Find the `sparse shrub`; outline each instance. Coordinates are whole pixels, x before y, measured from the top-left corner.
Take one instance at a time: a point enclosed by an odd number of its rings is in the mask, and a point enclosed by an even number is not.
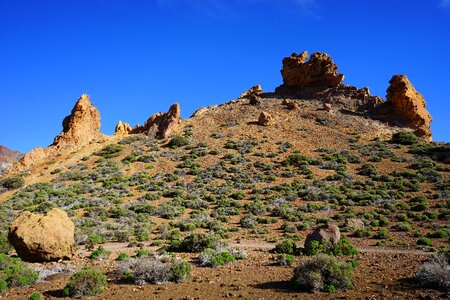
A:
[[[351,275],[353,271],[351,263],[341,262],[335,257],[324,254],[319,254],[311,259],[300,264],[294,271],[294,275],[291,281],[294,287],[310,291],[325,291],[330,292],[339,289],[348,289],[352,288],[352,284]]]
[[[20,258],[13,258],[6,255],[7,254],[0,253],[0,280],[1,278],[0,286],[0,290],[5,289],[11,287],[19,287],[29,285],[37,281],[38,277],[38,272],[28,268],[23,263]],[[6,282],[6,287],[4,286]]]
[[[101,246],[100,246],[90,254],[89,258],[92,259],[99,259],[97,260],[107,259],[111,253],[105,249]]]
[[[432,246],[432,241],[430,239],[423,237],[421,238],[419,238],[416,243],[417,245],[426,246]]]
[[[341,238],[337,244],[331,244],[326,241],[313,241],[306,245],[302,252],[306,255],[311,256],[323,253],[330,255],[340,256],[349,255],[354,255],[358,254],[358,249],[353,246],[346,238]]]
[[[0,192],[1,194],[2,190],[6,190],[7,191],[17,189],[23,186],[25,182],[25,180],[20,176],[15,176],[13,177],[8,177],[0,180]]]
[[[97,295],[103,293],[104,289],[107,284],[107,278],[104,274],[97,270],[91,269],[84,269],[74,274],[70,277],[69,281],[63,290],[64,296],[68,296],[78,298]]]
[[[216,235],[204,233],[194,233],[184,238],[179,244],[173,244],[169,246],[169,251],[189,252],[198,253],[202,251],[207,248],[215,248],[215,244],[220,241],[220,237]]]
[[[129,255],[125,253],[121,252],[122,253],[119,253],[116,259],[116,261],[124,261],[129,258]]]
[[[42,298],[42,294],[38,292],[36,292],[32,293],[29,297],[29,300],[38,300]]]
[[[285,254],[295,254],[297,251],[297,247],[293,241],[288,239],[285,239],[280,243],[276,245],[274,249],[272,249],[273,254],[274,253]]]
[[[226,250],[219,250],[208,248],[207,248],[200,253],[199,258],[200,263],[204,266],[208,266],[215,267],[233,262],[236,260],[232,253]]]
[[[112,144],[103,148],[99,151],[95,152],[94,154],[98,156],[102,156],[104,158],[113,158],[119,156],[123,148],[120,145],[116,144]]]
[[[416,143],[419,141],[417,136],[412,132],[400,131],[402,132],[397,132],[393,134],[392,138],[392,142],[395,143],[403,145],[411,145]]]
[[[450,290],[450,265],[447,257],[442,254],[438,254],[430,261],[425,263],[421,268],[417,274],[416,279],[419,284],[423,286],[434,287],[441,288],[445,290]]]
[[[171,256],[143,256],[145,257],[136,258],[123,263],[119,266],[119,271],[122,275],[124,280],[132,282],[139,285],[150,284],[160,284],[170,282],[182,282],[188,279],[192,268],[190,264],[184,260],[175,258]]]
[[[169,147],[173,149],[179,148],[180,147],[185,146],[189,144],[189,140],[185,137],[181,136],[175,136],[169,141],[168,146]]]
[[[276,265],[283,266],[290,266],[293,264],[294,260],[294,256],[289,254],[277,254],[274,258],[274,262]]]
[[[447,229],[439,229],[439,230],[427,234],[427,237],[432,238],[448,238],[450,236],[449,234],[449,230]]]

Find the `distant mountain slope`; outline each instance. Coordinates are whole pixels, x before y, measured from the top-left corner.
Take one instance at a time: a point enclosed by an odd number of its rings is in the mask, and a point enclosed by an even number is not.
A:
[[[19,160],[23,157],[24,154],[20,152],[12,150],[2,145],[0,145],[0,176],[15,162]]]

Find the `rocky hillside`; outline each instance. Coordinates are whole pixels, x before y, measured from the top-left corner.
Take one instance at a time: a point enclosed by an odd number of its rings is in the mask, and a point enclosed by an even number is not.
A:
[[[4,234],[16,215],[23,209],[42,214],[56,207],[65,210],[75,225],[75,243],[86,252],[99,244],[124,242],[143,246],[156,245],[167,251],[196,252],[185,245],[195,237],[261,246],[286,240],[300,248],[311,229],[327,224],[337,224],[343,238],[360,248],[375,251],[379,248],[411,250],[425,246],[444,247],[449,244],[450,148],[448,144],[431,142],[430,117],[423,98],[405,75],[394,75],[388,84],[386,100],[370,94],[368,87],[360,89],[342,83],[344,76],[338,73],[338,67],[326,53],[303,53],[284,58],[282,67],[283,84],[273,92],[264,92],[261,86],[254,86],[236,99],[223,104],[200,108],[188,119],[180,119],[180,104],[171,105],[167,113],[152,114],[143,125],[132,126],[125,122],[118,122],[115,136],[106,136],[100,133],[100,115],[86,94],[80,98],[69,116],[64,119],[62,131],[51,146],[33,150],[17,163],[0,183],[0,230]],[[359,296],[370,292],[361,278]],[[409,269],[417,267],[417,261],[410,257]],[[380,270],[384,268],[395,273],[391,265],[383,265]],[[388,298],[393,295],[377,294],[381,298]],[[261,267],[256,262],[250,266],[257,269]],[[367,256],[365,263],[373,263]]]
[[[18,161],[23,157],[23,153],[16,151],[11,150],[8,148],[4,146],[0,145],[0,177],[10,168],[12,164]]]

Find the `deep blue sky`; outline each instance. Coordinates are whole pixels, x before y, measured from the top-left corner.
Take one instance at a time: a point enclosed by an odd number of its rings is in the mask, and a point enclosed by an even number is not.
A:
[[[99,108],[102,120],[102,132],[111,135],[118,120],[140,125],[153,113],[167,110],[171,103],[180,102],[183,117],[189,117],[194,110],[202,106],[221,103],[235,98],[243,91],[255,84],[262,84],[264,91],[271,91],[282,82],[280,71],[282,57],[305,50],[328,52],[339,66],[339,71],[346,76],[345,82],[358,87],[369,86],[372,94],[384,96],[390,77],[398,73],[406,74],[419,92],[423,94],[433,118],[432,129],[435,141],[450,141],[450,0],[389,0],[367,1],[301,0],[91,0],[64,1],[0,0],[0,89],[2,93],[0,111],[0,143],[15,150],[28,151],[38,146],[47,146],[61,130],[61,120],[69,113],[81,93],[90,93],[92,102]]]

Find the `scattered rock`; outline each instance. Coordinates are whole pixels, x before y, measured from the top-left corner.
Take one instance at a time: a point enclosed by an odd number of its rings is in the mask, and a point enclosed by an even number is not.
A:
[[[255,85],[248,90],[241,94],[238,98],[239,99],[249,98],[251,96],[258,96],[262,94],[263,92],[261,85]]]
[[[324,225],[318,228],[317,228],[306,237],[305,242],[305,247],[311,243],[313,241],[325,241],[331,244],[336,244],[340,239],[340,231],[337,225]]]
[[[16,151],[14,151],[4,146],[0,145],[0,178],[12,165],[12,164],[20,160],[24,155],[23,153]]]
[[[323,109],[327,111],[328,112],[330,112],[332,109],[332,105],[329,103],[324,102],[323,105]]]
[[[75,226],[68,216],[67,213],[57,208],[53,208],[46,215],[36,214],[26,211],[20,213],[10,226],[9,230],[8,239],[15,249],[19,257],[26,261],[35,262],[39,262],[56,261],[62,259],[70,259],[74,253],[74,232]]]
[[[389,82],[390,84],[387,90],[387,101],[380,107],[379,112],[381,114],[387,116],[388,119],[393,118],[402,125],[416,130],[416,134],[426,140],[431,141],[432,137],[430,126],[432,118],[428,111],[425,108],[426,104],[422,95],[416,91],[414,87],[405,75],[394,75]]]
[[[360,219],[356,218],[350,218],[345,220],[345,225],[347,228],[354,229],[361,228],[365,227],[364,221]]]
[[[130,125],[127,122],[123,123],[120,121],[119,121],[115,128],[115,135],[126,135],[130,133],[131,133],[132,129]]]
[[[273,122],[273,117],[269,114],[268,113],[263,111],[260,115],[258,120],[258,124],[262,126],[268,126],[272,124]]]
[[[304,51],[303,53],[299,54],[294,53],[290,56],[283,59],[283,67],[281,71],[284,83],[283,86],[288,87],[292,87],[300,89],[320,87],[327,88],[339,86],[342,82],[345,75],[337,73],[337,66],[328,54],[319,52],[313,53],[308,61],[306,61],[308,57],[308,52]]]
[[[180,113],[180,104],[176,103],[172,105],[167,113],[160,112],[151,116],[146,122],[143,126],[137,126],[131,130],[131,134],[140,133],[144,133],[149,136],[161,139],[165,139],[180,129],[181,122]]]
[[[70,115],[65,117],[62,123],[63,127],[63,131],[54,139],[53,146],[61,147],[66,145],[83,146],[95,139],[101,137],[99,130],[100,128],[100,114],[96,107],[90,102],[90,98],[87,94],[83,94],[76,103]]]
[[[287,108],[285,109],[292,110],[299,110],[300,108],[299,104],[295,101],[289,100],[284,99],[282,102],[282,106],[283,105]]]

